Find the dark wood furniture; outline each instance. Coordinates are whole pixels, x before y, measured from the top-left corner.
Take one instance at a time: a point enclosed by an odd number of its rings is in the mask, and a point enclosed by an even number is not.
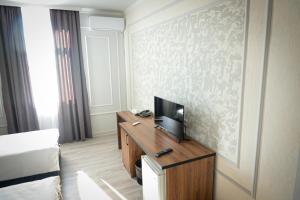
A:
[[[166,170],[166,185],[167,199],[173,200],[174,199],[182,200],[187,199],[191,200],[196,199],[210,200],[213,199],[214,176],[215,152],[197,142],[190,138],[179,143],[176,142],[163,132],[161,130],[154,127],[155,126],[153,118],[140,118],[127,111],[117,112],[118,132],[118,140],[119,148],[122,148],[122,159],[125,167],[132,177],[135,177],[135,161],[140,158],[141,155],[145,153],[158,163],[161,168]],[[173,148],[172,152],[157,159],[154,154],[165,148]],[[132,123],[138,121],[142,123],[134,127]]]
[[[142,149],[135,143],[131,137],[129,137],[128,133],[123,130],[125,129],[121,129],[121,137],[122,155],[122,160],[124,164],[125,167],[131,176],[131,177],[135,177],[136,175],[135,166],[135,162],[139,159],[143,153]]]

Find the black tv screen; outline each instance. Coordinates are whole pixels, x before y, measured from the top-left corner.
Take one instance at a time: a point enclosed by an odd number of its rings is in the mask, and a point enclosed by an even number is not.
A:
[[[184,137],[184,106],[158,97],[154,97],[154,111],[155,123],[159,126],[164,129],[173,136],[179,141],[183,139]]]

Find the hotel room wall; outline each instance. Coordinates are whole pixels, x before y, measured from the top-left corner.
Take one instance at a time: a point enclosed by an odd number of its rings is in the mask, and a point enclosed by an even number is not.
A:
[[[275,158],[275,148],[280,143],[279,139],[284,133],[279,137],[275,144],[265,144],[265,139],[271,143],[272,139],[271,134],[262,140],[260,135],[264,135],[265,122],[264,109],[264,98],[267,73],[268,44],[270,33],[269,23],[272,19],[277,21],[281,15],[289,13],[287,8],[283,13],[275,12],[276,18],[271,18],[272,1],[262,0],[245,1],[246,17],[244,21],[234,21],[238,15],[230,16],[234,23],[246,25],[246,42],[244,43],[245,65],[243,81],[244,87],[240,94],[243,103],[241,107],[242,111],[238,122],[242,129],[237,140],[237,157],[220,151],[218,147],[212,146],[218,153],[216,176],[216,199],[265,199],[263,195],[267,195],[269,199],[276,199],[276,192],[269,191],[268,193],[262,189],[257,190],[257,186],[269,187],[268,178],[272,177],[273,184],[279,183],[284,177],[276,177],[281,173],[285,175],[290,182],[277,191],[283,196],[291,198],[291,192],[294,188],[296,161],[291,162],[292,166],[288,167],[278,161],[283,158],[283,154],[273,160],[273,164],[278,166],[274,172],[270,171],[265,176],[259,171],[268,169],[268,165],[261,161],[268,155],[270,159]],[[187,105],[188,114],[191,107],[195,110],[202,108],[193,107],[194,101],[201,101],[201,93],[194,99],[186,99],[188,94],[185,90],[195,86],[188,80],[184,80],[189,73],[198,71],[185,70],[185,59],[193,60],[192,54],[186,53],[197,50],[194,45],[199,41],[190,42],[188,47],[180,54],[175,55],[184,61],[168,67],[164,62],[168,56],[173,56],[170,52],[163,52],[163,49],[170,51],[170,43],[175,50],[173,52],[177,53],[175,48],[182,48],[176,45],[175,41],[172,45],[172,40],[178,41],[170,31],[172,24],[179,24],[176,30],[180,36],[185,39],[184,30],[180,30],[180,21],[184,24],[194,24],[188,20],[201,20],[204,27],[209,25],[202,21],[209,21],[209,18],[203,19],[201,13],[210,10],[210,18],[215,18],[214,13],[229,12],[224,7],[222,11],[222,4],[239,2],[239,0],[228,1],[208,0],[140,0],[126,10],[125,52],[127,76],[127,96],[129,109],[136,108],[141,109],[152,108],[152,95],[159,95],[166,98]],[[298,132],[291,132],[286,139],[286,145],[292,144],[294,150],[298,138],[290,138]],[[200,136],[196,127],[190,135],[207,145],[212,145]],[[195,120],[188,118],[188,125],[200,123],[207,116],[199,114]],[[272,112],[272,116],[268,115],[268,120],[275,119],[280,121],[283,117]],[[174,68],[181,75],[174,78],[169,76]],[[229,30],[219,29],[220,35],[226,36]],[[212,110],[217,110],[222,104],[210,105]],[[234,135],[217,135],[226,140]],[[142,80],[149,77],[151,83],[145,85]],[[288,24],[288,19],[284,18],[278,23]],[[289,1],[290,6],[297,5],[296,1]],[[291,101],[291,108],[297,105],[295,101]],[[293,151],[290,160],[298,154]],[[195,37],[195,33],[190,33],[191,37]],[[183,66],[182,71],[176,65]],[[283,56],[282,60],[291,59]],[[264,147],[260,150],[261,141]],[[280,55],[276,55],[277,59],[281,59]],[[288,86],[292,86],[293,78]],[[157,42],[157,45],[147,45]],[[287,5],[287,1],[280,4]],[[210,58],[217,60],[217,56]],[[278,4],[274,9],[279,9]],[[284,78],[289,79],[289,74]],[[287,155],[288,151],[282,150]],[[293,20],[297,20],[295,14]],[[187,66],[193,66],[192,62]],[[160,70],[159,74],[154,70]],[[272,83],[274,88],[278,86]],[[210,122],[209,126],[215,125]],[[165,91],[158,89],[162,87]],[[162,77],[167,80],[162,81]],[[259,157],[262,152],[263,157]],[[280,167],[283,172],[279,172]],[[210,42],[201,44],[206,45]],[[179,85],[180,80],[183,84]],[[159,85],[163,83],[168,85]],[[168,35],[163,33],[171,33]],[[212,56],[208,54],[204,56]],[[267,94],[269,89],[267,86]],[[295,126],[294,122],[290,122]],[[181,58],[188,55],[186,58]]]
[[[292,200],[296,200],[300,199],[300,149],[299,149],[298,164],[298,168],[296,177],[296,181],[294,189],[294,199]]]
[[[300,50],[300,0],[288,0],[284,1],[278,0],[274,0],[273,7],[269,50],[267,62],[266,86],[266,90],[264,102],[264,111],[262,121],[262,129],[261,152],[259,168],[257,199],[263,200],[265,199],[280,200],[284,199],[288,200],[292,200],[300,199],[300,183],[299,170],[297,175],[297,167],[300,168],[300,103],[300,58],[299,54]]]

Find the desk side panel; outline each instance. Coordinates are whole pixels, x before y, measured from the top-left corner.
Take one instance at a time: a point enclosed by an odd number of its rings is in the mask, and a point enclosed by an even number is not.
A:
[[[213,200],[213,189],[214,173],[215,157],[213,156],[207,158],[198,160],[166,169],[166,180],[167,200],[183,200],[187,199],[192,200],[197,200],[201,199],[206,200]]]

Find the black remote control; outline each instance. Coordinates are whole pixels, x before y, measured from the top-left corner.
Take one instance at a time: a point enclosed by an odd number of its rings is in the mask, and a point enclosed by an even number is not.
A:
[[[155,157],[159,157],[163,155],[167,154],[173,151],[171,148],[167,148],[165,149],[164,149],[155,154]]]

